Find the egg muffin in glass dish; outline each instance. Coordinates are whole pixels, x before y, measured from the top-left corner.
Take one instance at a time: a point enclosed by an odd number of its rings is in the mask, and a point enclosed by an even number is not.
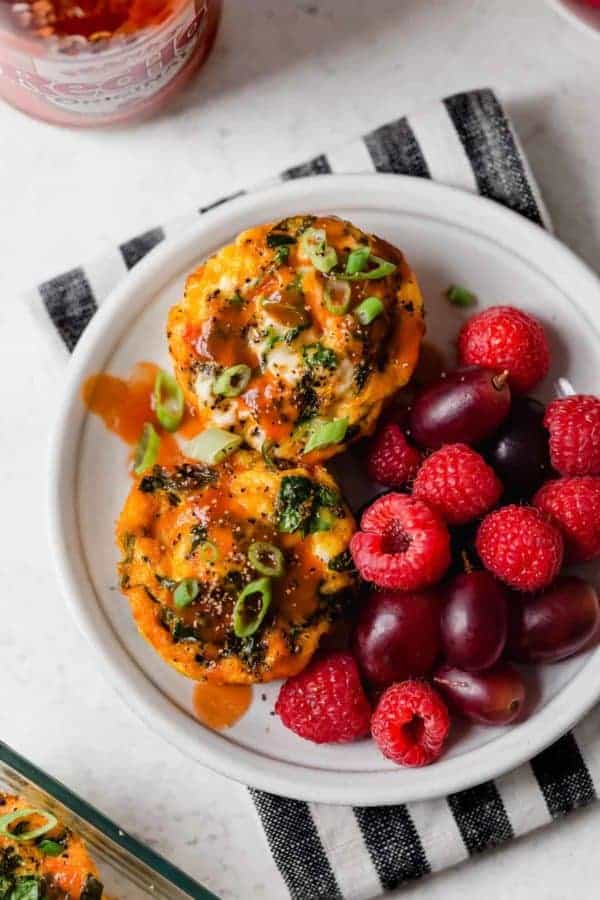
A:
[[[407,383],[415,367],[424,330],[422,297],[414,274],[399,249],[339,218],[306,215],[251,228],[206,261],[188,277],[182,301],[171,309],[167,328],[169,347],[178,380],[202,427],[216,427],[234,432],[273,460],[296,461],[313,465],[344,450],[350,442],[372,431],[385,400]]]
[[[264,682],[294,674],[306,665],[323,635],[344,617],[354,583],[353,567],[348,548],[355,523],[330,474],[322,467],[279,470],[252,450],[238,450],[214,467],[190,461],[171,467],[156,466],[135,481],[117,524],[117,541],[123,555],[119,567],[121,591],[127,596],[139,631],[164,660],[192,679],[237,684]]]
[[[103,900],[106,896],[96,867],[89,855],[83,840],[69,828],[62,825],[50,811],[43,809],[22,797],[0,792],[0,897],[9,900]]]

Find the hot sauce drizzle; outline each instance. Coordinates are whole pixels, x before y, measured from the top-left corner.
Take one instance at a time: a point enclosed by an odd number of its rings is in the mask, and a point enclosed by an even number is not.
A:
[[[153,409],[153,391],[155,379],[160,367],[150,362],[138,362],[127,380],[107,373],[98,373],[87,378],[82,389],[82,399],[88,410],[101,418],[107,428],[129,445],[135,447],[140,437],[144,424],[148,422],[152,424],[160,435],[160,447],[158,463],[162,465],[172,465],[180,462],[184,459],[176,436],[160,428]],[[183,419],[177,433],[181,438],[189,439],[199,432],[202,427],[198,419],[187,407]]]
[[[218,317],[213,317],[207,320],[195,340],[195,350],[200,358],[214,362],[224,368],[242,363],[254,368],[258,365],[257,357],[249,346],[244,334],[244,330],[248,317],[248,312],[230,306],[228,309],[220,309]]]
[[[106,373],[101,373],[90,376],[85,382],[82,391],[83,400],[88,409],[101,418],[108,429],[119,436],[127,444],[136,444],[145,422],[156,422],[152,407],[152,395],[155,379],[160,367],[148,362],[141,362],[136,364],[129,378],[125,380]]]
[[[201,723],[215,730],[222,730],[230,727],[234,724],[243,716],[250,706],[252,698],[252,688],[247,685],[220,685],[207,682],[200,682],[195,685],[193,696],[193,706],[195,715]]]

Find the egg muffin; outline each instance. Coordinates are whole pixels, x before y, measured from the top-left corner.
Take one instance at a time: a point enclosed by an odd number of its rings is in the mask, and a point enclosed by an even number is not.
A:
[[[18,897],[27,900],[102,900],[105,896],[96,867],[90,858],[83,840],[70,829],[60,824],[50,812],[40,808],[24,798],[0,792],[0,896],[8,900]]]
[[[415,276],[399,249],[337,217],[317,217],[308,215],[250,228],[200,266],[187,279],[183,300],[171,309],[166,330],[176,375],[190,407],[197,412],[202,427],[219,427],[240,434],[251,447],[268,452],[272,460],[297,461],[311,465],[343,451],[351,441],[372,432],[384,401],[408,381],[416,364],[424,328],[422,298]]]
[[[215,467],[189,461],[173,467],[156,466],[134,483],[117,524],[117,541],[123,555],[119,568],[121,590],[127,595],[139,631],[165,661],[192,679],[237,684],[264,682],[294,674],[306,665],[322,637],[344,614],[355,578],[348,548],[355,524],[330,474],[322,467],[277,469],[252,450],[240,450]]]

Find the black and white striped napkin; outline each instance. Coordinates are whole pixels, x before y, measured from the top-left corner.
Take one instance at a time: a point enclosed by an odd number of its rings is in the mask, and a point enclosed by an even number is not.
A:
[[[528,763],[503,777],[444,798],[390,807],[358,808],[311,804],[250,790],[275,863],[293,900],[366,900],[416,877],[451,866],[474,854],[532,830],[593,801],[600,786],[600,708],[595,710],[575,729]],[[454,95],[417,113],[388,124],[358,139],[286,171],[272,182],[318,174],[378,171],[425,177],[492,198],[542,226],[551,227],[537,187],[511,125],[492,90],[479,90]],[[31,294],[33,308],[58,356],[66,360],[91,317],[117,282],[159,242],[189,226],[199,215],[233,198],[226,196],[164,226],[152,228],[84,266],[78,266],[39,285]]]

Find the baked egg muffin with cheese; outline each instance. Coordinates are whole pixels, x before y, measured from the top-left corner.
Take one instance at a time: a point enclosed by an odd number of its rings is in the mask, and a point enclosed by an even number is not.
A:
[[[407,383],[415,367],[424,330],[422,298],[415,276],[399,249],[339,218],[307,215],[251,228],[210,258],[188,277],[182,301],[171,309],[167,329],[170,352],[177,377],[190,407],[198,413],[200,425],[234,432],[269,459],[315,464],[344,450],[351,441],[372,432],[384,401]]]
[[[59,822],[51,812],[36,805],[26,798],[1,792],[0,797],[0,897],[10,900],[101,900],[106,897],[98,872],[81,837]]]
[[[190,461],[171,467],[155,466],[133,484],[117,525],[117,541],[123,555],[119,567],[121,589],[128,598],[139,631],[164,660],[192,679],[237,684],[264,682],[294,674],[306,665],[322,637],[344,613],[355,580],[348,547],[355,525],[333,479],[325,469],[296,467],[281,471],[254,451],[241,449],[214,467]]]

